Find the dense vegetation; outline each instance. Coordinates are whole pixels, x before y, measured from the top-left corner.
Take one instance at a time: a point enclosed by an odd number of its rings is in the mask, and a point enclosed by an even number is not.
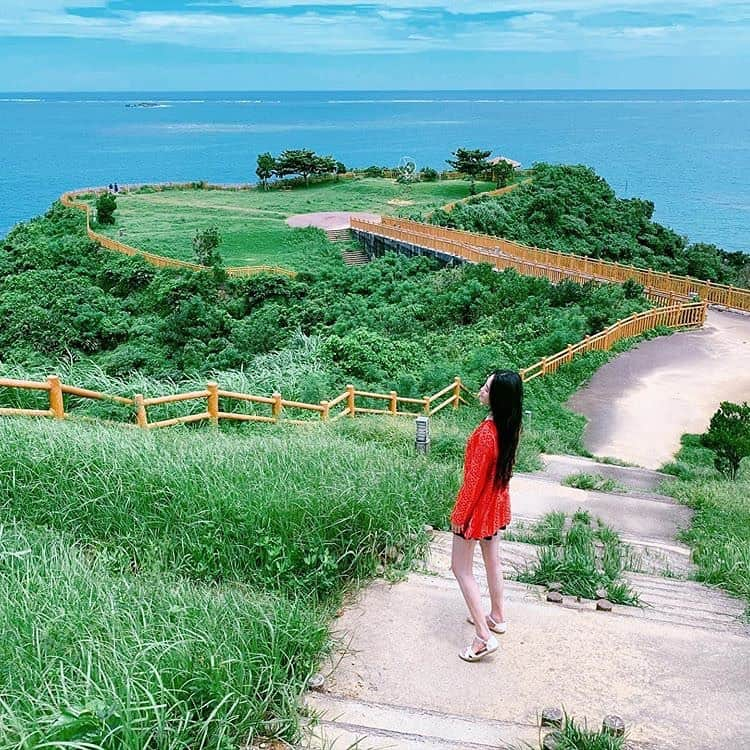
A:
[[[533,169],[533,181],[524,184],[502,197],[477,197],[469,203],[458,206],[449,213],[437,210],[430,219],[437,224],[495,235],[536,246],[696,277],[722,283],[750,286],[750,256],[740,252],[729,253],[709,243],[688,243],[686,238],[652,220],[654,203],[638,198],[619,199],[607,182],[586,166],[536,164]]]
[[[672,463],[664,469],[677,477],[662,489],[696,510],[690,530],[684,533],[685,541],[691,545],[695,562],[699,567],[699,579],[710,584],[721,586],[746,600],[750,615],[750,464],[747,459],[743,460],[733,479],[727,477],[716,466],[719,454],[705,445],[705,435],[684,435],[682,442],[682,448]],[[723,468],[723,461],[718,461],[719,467]]]
[[[78,212],[55,206],[46,216],[15,228],[6,238],[0,254],[0,361],[21,366],[56,368],[59,359],[97,364],[106,375],[125,377],[136,371],[149,376],[174,379],[245,367],[257,356],[295,346],[302,335],[319,337],[322,368],[307,388],[309,397],[325,398],[350,380],[414,396],[435,391],[459,373],[478,382],[491,366],[524,366],[647,305],[635,287],[564,284],[554,286],[542,279],[522,277],[513,272],[495,273],[486,265],[439,270],[431,261],[390,255],[362,267],[344,267],[338,252],[318,230],[300,230],[291,236],[304,247],[312,270],[293,279],[268,275],[226,280],[214,275],[155,269],[137,258],[124,257],[99,248],[86,238]]]

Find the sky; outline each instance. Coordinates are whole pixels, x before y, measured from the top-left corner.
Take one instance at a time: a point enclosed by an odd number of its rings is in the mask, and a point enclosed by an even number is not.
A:
[[[270,0],[0,0],[0,92],[78,91],[530,89],[643,88],[750,88],[750,2],[631,0],[511,0],[507,2],[476,0],[390,0],[375,2]]]

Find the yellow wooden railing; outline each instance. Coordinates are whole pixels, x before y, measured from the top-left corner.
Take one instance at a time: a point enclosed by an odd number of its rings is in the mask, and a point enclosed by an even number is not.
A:
[[[48,392],[48,409],[0,408],[0,416],[24,416],[49,417],[60,420],[72,418],[71,413],[65,409],[64,396],[68,394],[78,397],[110,402],[135,408],[135,426],[150,429],[207,420],[215,425],[221,420],[251,421],[277,423],[308,424],[309,420],[287,418],[283,412],[289,409],[313,412],[324,422],[337,420],[343,417],[360,414],[433,415],[452,405],[455,410],[462,403],[467,403],[461,394],[466,388],[458,377],[450,384],[433,395],[422,398],[403,397],[392,391],[386,394],[360,390],[349,384],[343,393],[330,400],[314,404],[285,399],[277,392],[268,397],[222,390],[215,382],[209,382],[203,390],[150,398],[137,394],[132,398],[123,397],[85,389],[62,383],[58,376],[53,375],[40,382],[5,378],[0,378],[0,388],[33,390]],[[148,408],[188,401],[205,402],[205,410],[183,416],[149,422]],[[242,413],[220,410],[221,400],[265,405],[270,409],[267,415]],[[372,408],[357,404],[357,398],[369,401],[384,400],[386,408]],[[418,411],[409,410],[409,406],[418,408]]]
[[[88,237],[103,247],[130,256],[139,256],[152,265],[163,268],[184,269],[195,271],[211,271],[209,267],[154,254],[115,240],[91,229],[91,206],[84,202],[77,200],[77,196],[82,194],[99,193],[103,192],[105,188],[94,188],[68,192],[61,196],[60,201],[64,206],[78,209],[86,213],[86,229]],[[227,267],[225,270],[228,275],[237,277],[254,275],[260,273],[272,273],[295,277],[296,272],[277,266],[259,265],[257,266]]]
[[[555,282],[566,278],[578,281],[594,280],[599,282],[618,283],[631,279],[644,286],[647,294],[653,300],[689,300],[693,294],[710,303],[750,312],[750,290],[673,274],[575,255],[532,247],[496,237],[406,220],[383,216],[380,224],[352,218],[351,225],[353,229],[401,241],[456,256],[474,262],[489,262],[499,269],[512,267],[524,275],[543,276]]]
[[[701,302],[676,304],[633,314],[628,318],[619,321],[595,335],[587,336],[577,344],[568,346],[563,350],[542,359],[536,363],[519,371],[525,383],[543,375],[557,371],[561,366],[570,362],[574,356],[596,350],[607,351],[616,343],[621,340],[641,335],[647,331],[658,327],[675,328],[698,328],[704,324],[707,310],[707,303]]]
[[[135,411],[135,424],[144,430],[202,421],[218,424],[219,420],[250,421],[276,423],[309,424],[309,420],[287,418],[284,412],[289,409],[307,411],[318,415],[323,422],[364,414],[407,415],[434,415],[450,405],[456,410],[460,403],[466,403],[461,394],[467,391],[460,377],[433,395],[422,398],[403,397],[393,390],[386,394],[355,389],[354,385],[347,385],[346,390],[334,398],[314,404],[284,399],[277,391],[269,397],[228,391],[220,388],[215,382],[209,382],[203,390],[150,398],[137,394],[132,398],[102,393],[62,383],[54,374],[41,382],[0,378],[0,388],[36,390],[48,393],[48,409],[0,408],[0,416],[20,416],[51,417],[59,420],[71,418],[71,413],[65,410],[64,398],[66,394],[82,398],[101,400],[132,407]],[[635,314],[584,340],[521,370],[522,380],[528,381],[555,371],[579,354],[595,350],[609,350],[617,341],[639,335],[656,327],[679,328],[701,327],[705,320],[707,304],[700,302],[671,305]],[[183,416],[149,422],[148,408],[189,401],[205,403],[205,409]],[[269,414],[250,414],[221,410],[222,399],[225,403],[240,402],[263,405],[269,408]],[[357,398],[385,402],[383,409],[357,404]]]

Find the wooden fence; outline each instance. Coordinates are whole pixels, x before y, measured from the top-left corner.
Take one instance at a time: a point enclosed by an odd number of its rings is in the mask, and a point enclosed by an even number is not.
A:
[[[710,303],[750,312],[750,290],[736,287],[718,284],[693,278],[555,251],[540,249],[496,237],[384,216],[380,224],[352,218],[350,226],[354,229],[450,254],[474,262],[488,262],[499,268],[513,267],[524,275],[544,276],[555,282],[567,278],[578,281],[592,280],[609,283],[621,283],[631,279],[642,285],[651,299],[660,300],[679,299],[686,300],[696,296]]]
[[[362,414],[406,415],[434,415],[450,405],[456,410],[460,403],[467,404],[461,393],[469,391],[457,376],[452,383],[431,396],[420,398],[399,396],[397,392],[381,393],[359,390],[352,385],[333,399],[314,404],[284,399],[278,391],[267,397],[222,390],[215,382],[209,382],[204,390],[150,398],[137,394],[132,398],[102,393],[62,383],[58,376],[52,375],[42,382],[0,378],[0,388],[36,390],[48,393],[48,409],[0,408],[0,416],[20,416],[49,417],[61,420],[72,416],[65,408],[64,395],[110,402],[134,408],[136,427],[151,429],[194,422],[207,421],[215,425],[221,420],[276,423],[306,424],[311,421],[285,417],[285,409],[309,411],[325,423]],[[689,303],[672,305],[635,314],[614,324],[605,330],[521,370],[522,380],[528,381],[555,371],[579,354],[595,350],[608,350],[618,341],[641,334],[656,327],[679,328],[703,326],[706,314],[707,303]],[[187,415],[149,422],[148,408],[155,406],[196,401],[206,408]],[[226,404],[240,402],[261,405],[269,410],[267,414],[251,414],[222,410],[222,401]],[[383,408],[362,405],[361,398],[368,403],[383,401]]]
[[[504,195],[510,192],[523,184],[531,182],[532,178],[526,178],[520,182],[511,184],[504,187],[493,190],[481,192],[475,195],[460,199],[441,206],[442,211],[450,212],[457,205],[469,202],[473,199],[484,197],[496,197]]]
[[[557,371],[561,366],[570,362],[574,356],[596,350],[607,351],[618,341],[640,335],[649,330],[660,327],[674,328],[698,328],[704,324],[707,310],[707,302],[695,302],[684,304],[677,304],[633,314],[628,318],[619,321],[593,336],[587,336],[580,342],[574,345],[569,345],[563,350],[544,358],[531,366],[520,371],[523,381],[527,382],[537,377]]]
[[[103,192],[105,188],[94,188],[65,193],[61,196],[60,201],[64,206],[78,209],[85,212],[87,234],[90,239],[107,249],[131,256],[138,255],[151,265],[163,268],[184,269],[194,271],[211,271],[209,267],[198,264],[157,255],[126,244],[113,239],[97,232],[91,228],[91,207],[86,203],[76,199],[78,195],[89,193],[97,194]],[[295,277],[296,272],[276,266],[260,265],[257,266],[229,267],[225,269],[228,275],[237,277],[254,275],[260,273],[272,273]]]

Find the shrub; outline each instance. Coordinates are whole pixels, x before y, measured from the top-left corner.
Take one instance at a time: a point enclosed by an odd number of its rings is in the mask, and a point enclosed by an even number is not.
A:
[[[221,242],[221,237],[217,226],[212,226],[202,230],[197,230],[192,242],[196,260],[199,264],[210,267],[217,267],[222,265],[222,259],[218,249]]]
[[[105,192],[100,195],[96,201],[96,219],[99,224],[115,224],[114,213],[117,207],[116,202],[116,198],[113,193]]]
[[[429,167],[423,167],[419,173],[420,180],[424,182],[433,182],[439,180],[439,175],[438,171],[433,168]]]
[[[712,417],[708,431],[701,438],[702,444],[715,452],[714,464],[719,472],[732,479],[736,478],[742,459],[750,455],[750,407],[747,402],[740,405],[729,402],[722,402],[720,408]]]

